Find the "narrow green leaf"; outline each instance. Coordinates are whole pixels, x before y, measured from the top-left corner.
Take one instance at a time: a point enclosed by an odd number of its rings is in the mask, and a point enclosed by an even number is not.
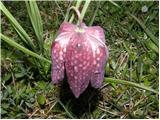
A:
[[[13,40],[9,38],[8,37],[3,35],[3,34],[0,33],[0,36],[2,39],[3,40],[12,46],[18,49],[19,50],[20,50],[25,53],[34,57],[42,60],[51,64],[51,61],[47,59],[42,56],[39,55],[34,52],[31,51],[17,43]]]
[[[150,45],[147,43],[145,44],[148,44],[149,49],[150,48],[157,53],[158,53],[159,49],[158,46],[159,48],[159,41],[158,40],[151,31],[147,28],[143,22],[134,15],[127,11],[128,12],[124,12],[129,15],[135,20],[136,20],[136,21],[142,28],[145,32],[150,38],[152,43],[154,44]],[[118,4],[111,0],[108,1],[110,2],[117,7],[121,9],[124,9],[118,5]]]
[[[133,19],[137,21],[137,22],[142,28],[151,39],[154,44],[158,47],[159,45],[158,40],[152,33],[145,25],[144,23],[143,25],[143,22],[135,16],[133,14],[129,13],[128,13]]]
[[[159,54],[159,48],[149,39],[148,39],[145,41],[144,42],[147,47],[148,48],[152,50],[158,54]]]
[[[73,116],[63,104],[60,100],[58,100],[56,101],[60,103],[59,104],[63,107],[67,114],[70,118],[74,119],[74,117]]]
[[[143,85],[141,85],[137,83],[132,82],[124,80],[117,79],[113,78],[105,78],[105,82],[110,83],[122,84],[135,87],[149,91],[154,93],[159,94],[158,91],[155,90],[151,88],[147,87]]]
[[[121,8],[117,3],[111,0],[109,0],[110,3],[119,8]]]
[[[100,6],[100,2],[99,1],[97,6],[96,4],[96,9],[93,14],[93,15],[89,24],[89,26],[93,26],[92,25],[95,19],[97,13]]]
[[[89,5],[91,1],[92,0],[86,0],[82,10],[81,13],[81,19],[83,20],[85,14]],[[76,23],[79,24],[79,23],[80,22]]]
[[[21,38],[24,43],[27,44],[31,47],[31,49],[35,51],[35,47],[32,41],[31,40],[31,39],[26,32],[22,27],[12,15],[8,10],[3,4],[0,0],[0,8],[5,15],[9,20],[10,22],[13,26]]]
[[[42,20],[40,14],[40,12],[36,3],[36,1],[26,1],[26,5],[29,16],[33,27],[38,41],[37,45],[39,46],[41,54],[43,51],[43,25]]]

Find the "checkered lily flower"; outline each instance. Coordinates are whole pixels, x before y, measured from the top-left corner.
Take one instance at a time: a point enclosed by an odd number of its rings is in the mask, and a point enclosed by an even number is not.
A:
[[[80,25],[76,25],[66,22],[62,23],[58,32],[57,38],[53,41],[51,50],[52,64],[52,80],[54,84],[57,84],[64,79],[64,76],[66,72],[68,82],[71,90],[77,99],[79,97],[81,93],[83,93],[90,83],[93,88],[99,88],[102,84],[104,77],[105,65],[109,56],[108,49],[106,45],[105,44],[105,37],[104,32],[102,28],[98,26],[88,27],[83,23],[79,12],[76,8],[72,7],[75,10],[78,16]]]

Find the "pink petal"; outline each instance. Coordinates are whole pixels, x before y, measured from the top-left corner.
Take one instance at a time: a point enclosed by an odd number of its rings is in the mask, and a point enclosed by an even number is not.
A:
[[[54,42],[52,45],[52,52],[51,50],[52,54],[52,79],[53,83],[57,83],[61,81],[62,79],[63,81],[64,75],[64,56],[63,47],[62,49],[59,43],[60,42]]]
[[[91,46],[89,42],[89,41],[86,40],[85,35],[80,33],[77,33],[73,35],[71,41],[70,39],[69,43],[67,47],[66,60],[66,69],[68,80],[68,82],[72,91],[74,95],[78,98],[79,96],[88,86],[91,74],[92,66],[90,66],[90,64],[93,58],[92,53]]]
[[[63,22],[60,27],[58,32],[59,34],[67,32],[68,34],[73,33],[76,27],[76,26],[67,22]]]
[[[64,66],[65,60],[66,48],[71,36],[72,36],[74,27],[75,27],[74,25],[67,23],[63,23],[60,27],[58,35],[54,42],[52,44],[51,54],[52,60],[52,79],[53,83],[59,83],[62,79],[63,81],[64,75]]]
[[[105,65],[108,58],[108,49],[104,42],[105,42],[105,36],[102,28],[98,26],[94,26],[96,27],[91,27],[87,29],[87,34],[89,37],[90,42],[91,40],[92,47],[93,57],[92,72],[91,83],[92,87],[99,88],[101,85],[103,81],[104,77]]]

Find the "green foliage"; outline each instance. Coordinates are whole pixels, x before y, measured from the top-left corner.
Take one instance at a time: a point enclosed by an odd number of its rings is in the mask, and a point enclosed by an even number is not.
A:
[[[44,105],[45,104],[45,100],[46,100],[44,95],[38,95],[37,98],[37,100],[40,105]]]
[[[6,1],[0,2],[0,8],[2,12],[2,32],[0,35],[2,40],[1,43],[1,87],[1,99],[2,103],[1,108],[1,114],[2,118],[83,118],[107,118],[132,118],[136,119],[153,118],[158,118],[159,105],[158,94],[158,47],[158,2],[154,1],[147,2],[143,1],[129,1],[125,2],[115,1],[102,1],[98,2],[94,1],[79,1],[58,1],[54,2],[50,1],[44,1],[8,2]],[[55,37],[60,24],[64,21],[64,13],[73,5],[81,9],[81,16],[87,25],[99,25],[105,29],[106,43],[109,47],[110,56],[106,68],[104,85],[99,90],[95,90],[92,88],[88,88],[80,97],[80,99],[75,99],[69,88],[64,86],[58,87],[51,84],[51,69],[50,54],[51,44]],[[69,22],[76,23],[75,14],[69,14]],[[141,9],[147,7],[146,11]],[[25,8],[20,6],[27,6]]]
[[[41,55],[43,52],[43,43],[44,45],[43,38],[43,25],[40,14],[38,7],[35,1],[26,1],[26,5],[30,19],[36,35],[39,45],[38,43],[39,47],[39,48]]]

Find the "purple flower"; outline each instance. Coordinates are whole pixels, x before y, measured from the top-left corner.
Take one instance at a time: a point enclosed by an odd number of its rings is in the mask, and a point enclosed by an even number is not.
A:
[[[77,99],[79,97],[81,93],[85,91],[89,84],[90,83],[92,87],[97,88],[99,88],[102,84],[104,77],[105,65],[109,55],[107,46],[105,44],[105,36],[102,28],[98,26],[88,27],[83,23],[79,26],[74,25],[66,22],[64,22],[60,27],[57,38],[55,40],[52,45],[52,49],[51,53],[52,59],[52,79],[53,83],[57,84],[58,83],[64,79],[65,70],[66,72],[67,78],[70,88]]]

